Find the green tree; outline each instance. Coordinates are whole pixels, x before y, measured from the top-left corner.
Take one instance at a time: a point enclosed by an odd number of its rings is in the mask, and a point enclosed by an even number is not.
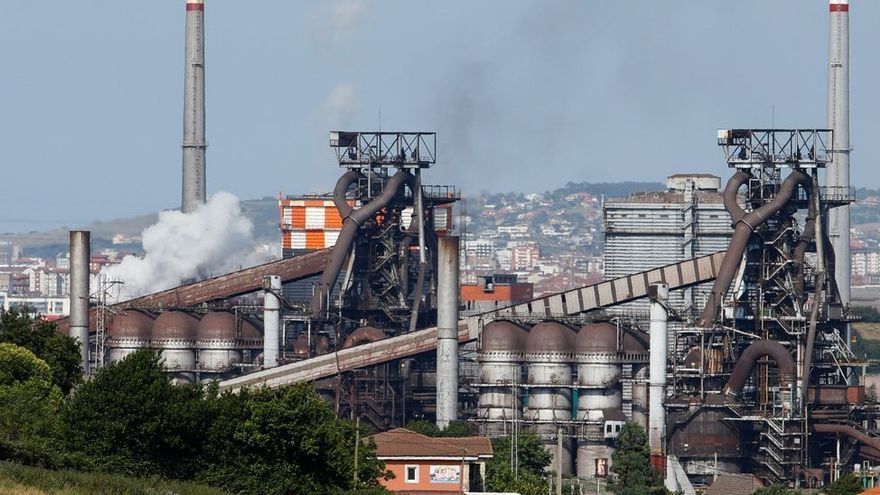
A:
[[[617,447],[612,456],[612,465],[611,470],[615,476],[611,485],[612,491],[617,495],[643,495],[647,493],[665,493],[659,474],[653,469],[650,463],[650,453],[646,431],[638,424],[628,421],[621,429],[617,439]]]
[[[60,390],[52,382],[52,375],[49,366],[26,348],[3,342],[0,346],[0,458],[15,460],[29,464],[54,465],[57,461],[54,447],[58,437],[58,413],[62,400]]]
[[[353,479],[354,469],[355,425],[349,421],[340,420],[308,383],[277,389],[245,389],[235,393],[209,393],[209,415],[212,419],[204,446],[205,469],[199,476],[200,481],[240,493],[282,494],[291,493],[328,493],[356,488]],[[375,458],[375,444],[371,441],[359,447],[358,464],[358,487],[377,486],[379,478],[387,475],[383,464]]]
[[[840,477],[823,491],[828,495],[855,495],[861,493],[864,489],[858,476],[853,473],[849,473]]]
[[[99,370],[93,379],[79,387],[64,409],[63,418],[63,431],[68,449],[83,456],[93,469],[129,475],[158,475],[171,478],[189,479],[198,471],[201,448],[207,418],[204,409],[205,405],[201,388],[195,385],[174,385],[163,371],[159,356],[149,349],[142,349]]]
[[[451,421],[448,426],[441,431],[434,422],[422,419],[415,419],[410,421],[406,424],[405,428],[418,433],[432,437],[463,437],[472,435],[471,434],[468,422],[459,420]]]
[[[406,424],[405,428],[421,434],[433,437],[438,437],[441,433],[439,429],[434,422],[422,419],[415,419],[410,421]]]
[[[487,463],[486,474],[487,488],[492,491],[503,492],[517,492],[523,495],[538,495],[546,492],[546,484],[543,479],[546,467],[550,464],[551,458],[550,453],[542,446],[540,437],[533,433],[522,433],[518,435],[517,448],[518,470],[515,474],[511,466],[513,442],[510,437],[501,437],[493,440],[494,457]]]
[[[15,309],[1,313],[0,318],[0,342],[12,343],[28,349],[47,364],[51,370],[53,383],[59,387],[64,395],[68,394],[72,388],[82,381],[81,355],[76,340],[57,332],[57,327],[55,323],[45,321],[40,318],[35,319],[24,311]]]
[[[458,420],[454,420],[449,423],[440,433],[440,437],[462,437],[471,436],[470,427],[466,421]]]

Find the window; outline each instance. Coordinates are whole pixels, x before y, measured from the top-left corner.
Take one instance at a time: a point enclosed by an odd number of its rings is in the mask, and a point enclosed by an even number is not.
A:
[[[617,424],[615,428],[615,432],[618,433],[619,433],[621,429],[621,425],[619,424]]]
[[[405,483],[419,483],[419,469],[418,465],[405,465]]]
[[[606,433],[612,433],[612,425],[610,424],[606,424]]]

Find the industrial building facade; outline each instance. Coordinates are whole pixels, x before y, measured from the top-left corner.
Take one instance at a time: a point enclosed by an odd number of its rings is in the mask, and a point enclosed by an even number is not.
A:
[[[605,279],[608,280],[710,254],[726,249],[732,235],[731,220],[723,204],[719,177],[708,174],[676,174],[667,178],[667,191],[634,193],[628,197],[607,200],[603,206],[605,241]],[[669,304],[678,314],[685,314],[705,303],[711,284],[674,292],[669,296]],[[621,306],[631,310],[647,310],[648,301],[640,300]]]

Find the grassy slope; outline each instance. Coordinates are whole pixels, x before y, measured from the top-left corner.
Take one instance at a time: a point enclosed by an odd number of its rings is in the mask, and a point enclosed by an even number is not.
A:
[[[109,493],[124,495],[209,495],[226,493],[221,490],[191,483],[178,482],[155,479],[130,478],[113,475],[67,471],[53,471],[4,462],[0,462],[0,495],[40,495],[44,494],[63,495],[85,495]]]

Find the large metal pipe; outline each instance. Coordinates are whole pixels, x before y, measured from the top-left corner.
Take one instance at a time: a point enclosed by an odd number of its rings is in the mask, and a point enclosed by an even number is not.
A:
[[[871,436],[857,429],[850,425],[842,424],[813,424],[813,430],[818,433],[833,433],[846,435],[853,439],[878,451],[880,451],[880,438]]]
[[[734,277],[752,232],[768,218],[776,213],[789,201],[800,184],[808,185],[811,177],[797,169],[791,173],[783,182],[777,194],[772,200],[760,207],[746,214],[736,223],[733,235],[699,322],[698,326],[705,328],[713,324],[719,312],[721,303]],[[743,183],[732,181],[727,186],[739,188]]]
[[[653,454],[663,454],[665,450],[664,445],[666,420],[665,409],[666,381],[668,301],[669,290],[667,284],[656,284],[649,287],[650,311],[649,381],[650,385],[649,394],[649,445]]]
[[[90,231],[70,231],[70,328],[69,335],[77,340],[80,347],[81,361],[84,374],[89,375],[89,298],[90,288],[89,284],[90,238]]]
[[[827,108],[827,117],[828,127],[833,129],[833,139],[832,162],[828,164],[826,171],[826,185],[832,188],[839,187],[850,187],[849,85],[849,35],[848,0],[830,0],[829,37],[829,62]],[[850,209],[848,204],[829,210],[829,229],[836,260],[835,272],[834,276],[842,304],[847,305],[850,301],[850,274],[851,270],[850,247]]]
[[[280,276],[274,275],[264,277],[264,336],[263,343],[264,347],[263,358],[263,363],[265,368],[278,367],[280,324],[281,294],[281,280]]]
[[[767,356],[774,360],[780,372],[782,383],[789,384],[794,392],[794,381],[796,377],[796,370],[794,361],[790,353],[784,346],[777,342],[769,340],[757,340],[747,347],[740,357],[723,391],[727,395],[740,395],[749,375],[757,360],[761,357]]]
[[[184,90],[182,184],[182,204],[181,208],[184,213],[190,213],[206,201],[206,158],[205,113],[204,0],[186,0],[185,68],[184,83]]]
[[[438,428],[446,428],[450,422],[458,419],[458,332],[459,310],[459,238],[455,236],[439,237],[438,247],[437,312],[437,336],[436,421]]]
[[[345,259],[351,248],[360,225],[370,219],[396,196],[405,183],[415,190],[415,178],[408,172],[400,170],[388,180],[382,193],[367,204],[355,210],[350,207],[344,200],[344,195],[353,179],[350,171],[340,178],[334,191],[334,202],[339,210],[341,203],[346,204],[340,211],[344,223],[332,252],[331,256],[325,268],[312,299],[310,308],[313,316],[319,316],[324,309],[331,290],[337,279]]]

